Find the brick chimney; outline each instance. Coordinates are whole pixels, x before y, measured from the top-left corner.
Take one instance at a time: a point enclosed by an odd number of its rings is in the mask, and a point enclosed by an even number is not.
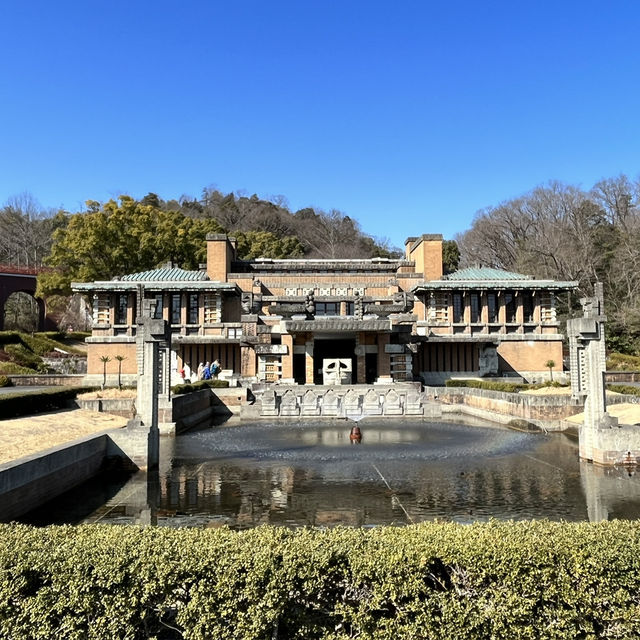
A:
[[[207,273],[211,281],[226,282],[231,268],[231,263],[236,257],[236,249],[237,243],[235,238],[230,238],[225,234],[207,234],[206,238],[207,244]]]
[[[442,254],[443,236],[440,234],[424,234],[419,237],[411,237],[406,240],[405,245],[405,255],[408,260],[414,261],[416,273],[422,273],[425,280],[436,280],[442,278],[443,272],[442,262],[443,258]]]

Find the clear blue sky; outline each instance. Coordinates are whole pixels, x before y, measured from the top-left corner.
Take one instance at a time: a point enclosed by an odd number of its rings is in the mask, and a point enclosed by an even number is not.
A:
[[[469,227],[475,212],[553,179],[589,187],[603,177],[638,174],[640,147],[640,2],[507,1],[411,2],[280,0],[241,1],[5,0],[0,5],[0,201],[29,190],[44,206],[79,210],[86,199],[104,200],[125,192],[139,198],[151,190],[166,199],[186,194],[198,196],[204,186],[214,185],[224,192],[243,190],[263,196],[285,194],[293,210],[306,206],[340,210],[357,219],[365,231],[400,245],[408,235],[441,232],[448,238]]]

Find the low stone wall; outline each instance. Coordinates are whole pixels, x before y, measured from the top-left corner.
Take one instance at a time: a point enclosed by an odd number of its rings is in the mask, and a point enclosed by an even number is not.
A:
[[[75,402],[79,408],[102,413],[121,416],[127,418],[133,418],[135,414],[135,398],[106,398],[84,399],[77,398]]]
[[[23,374],[17,375],[12,374],[7,376],[14,386],[88,386],[84,375],[80,374],[31,374],[27,375]]]
[[[583,411],[583,403],[575,403],[569,396],[549,395],[535,395],[495,391],[491,390],[457,387],[434,387],[432,389],[440,402],[455,408],[456,411],[507,424],[526,427],[531,425],[549,430],[563,430],[565,427],[562,422],[567,417]],[[445,407],[442,411],[447,412]]]
[[[633,382],[640,382],[640,372],[628,371],[607,371],[604,375],[606,384],[623,384]]]
[[[8,522],[24,514],[89,479],[99,471],[105,458],[109,441],[109,436],[103,433],[54,448],[42,453],[0,465],[0,499],[2,506],[0,513],[0,521]]]

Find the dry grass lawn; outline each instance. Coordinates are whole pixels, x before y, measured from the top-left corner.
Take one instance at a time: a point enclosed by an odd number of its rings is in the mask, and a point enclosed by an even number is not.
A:
[[[112,429],[125,427],[127,418],[79,409],[72,409],[40,414],[32,416],[0,421],[0,465],[27,456],[97,433]]]

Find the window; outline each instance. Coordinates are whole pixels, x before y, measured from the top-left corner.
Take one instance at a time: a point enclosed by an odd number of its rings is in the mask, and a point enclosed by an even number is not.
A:
[[[163,319],[163,294],[155,294],[151,299],[156,301],[155,310],[152,315],[153,319]]]
[[[181,323],[181,294],[171,294],[171,323],[175,325]]]
[[[471,323],[477,323],[481,322],[481,318],[480,295],[477,293],[470,293],[470,319]]]
[[[354,316],[355,314],[355,305],[353,301],[348,301],[344,304],[346,304],[346,315],[349,316]]]
[[[514,292],[505,292],[504,296],[504,300],[506,320],[507,323],[516,323],[516,300]]]
[[[128,295],[125,293],[120,293],[116,295],[115,322],[115,324],[123,325],[127,323]]]
[[[187,297],[187,324],[198,324],[199,307],[198,306],[198,293],[189,293]]]
[[[487,293],[487,300],[488,322],[491,323],[498,323],[498,311],[497,298],[495,293]]]
[[[228,338],[233,339],[238,339],[242,337],[242,328],[235,328],[232,327],[228,328]]]
[[[523,292],[523,310],[524,322],[529,323],[534,322],[534,297],[532,292]]]
[[[453,323],[460,323],[464,321],[464,304],[463,297],[461,293],[453,293]]]
[[[339,303],[335,302],[316,302],[315,307],[316,305],[315,314],[317,316],[335,316],[339,315]]]

